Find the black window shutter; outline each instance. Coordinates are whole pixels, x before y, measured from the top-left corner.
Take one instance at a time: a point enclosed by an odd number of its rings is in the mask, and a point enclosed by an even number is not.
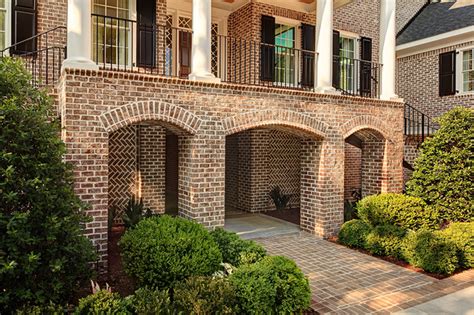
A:
[[[138,34],[137,39],[137,62],[139,66],[146,67],[155,67],[156,46],[156,0],[137,0],[137,19],[138,25],[137,30]]]
[[[274,47],[275,41],[275,17],[262,15],[261,20],[261,55],[260,66],[261,70],[260,77],[262,81],[274,81],[275,65],[275,51]]]
[[[340,58],[339,60],[340,52],[340,44],[339,46],[340,32],[335,30],[333,32],[333,87],[337,89],[340,88]]]
[[[315,52],[315,26],[307,24],[302,24],[301,28],[302,30],[302,49],[304,50],[302,54],[302,73],[301,84],[304,86],[314,86],[314,69],[315,63],[314,54],[309,52],[304,52],[307,51]]]
[[[36,0],[12,0],[12,45],[31,38],[36,35]],[[10,52],[12,54],[22,54],[36,51],[36,39],[32,39],[14,47]]]
[[[372,93],[372,76],[371,65],[370,61],[372,61],[372,39],[365,37],[361,37],[360,60],[361,58],[360,69],[360,92],[361,96],[370,97]],[[367,60],[369,62],[363,62]]]
[[[455,50],[450,52],[444,53],[439,55],[439,95],[442,96],[454,95],[456,92],[456,54]]]

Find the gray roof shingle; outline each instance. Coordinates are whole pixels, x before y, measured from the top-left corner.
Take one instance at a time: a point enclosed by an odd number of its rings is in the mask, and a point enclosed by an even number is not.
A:
[[[441,34],[474,25],[474,5],[467,5],[458,7],[454,6],[455,2],[449,2],[447,3],[435,3],[427,5],[407,26],[397,37],[397,45],[405,44],[411,42]]]

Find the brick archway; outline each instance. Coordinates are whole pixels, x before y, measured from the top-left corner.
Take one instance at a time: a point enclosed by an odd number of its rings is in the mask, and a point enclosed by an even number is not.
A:
[[[180,130],[192,135],[196,134],[201,124],[201,119],[188,110],[173,104],[160,101],[149,100],[131,103],[118,107],[104,113],[100,116],[100,120],[108,133],[115,131],[125,126],[142,121],[158,121],[163,123],[174,130],[180,131]]]
[[[222,122],[225,136],[231,135],[246,130],[255,128],[275,126],[288,131],[292,131],[308,135],[312,138],[323,139],[321,138],[326,138],[329,127],[326,123],[306,115],[294,111],[278,109],[276,110],[272,110],[252,111],[225,118]]]
[[[343,137],[343,139],[347,139],[347,138],[355,133],[359,132],[363,130],[372,130],[375,137],[380,138],[381,135],[385,139],[389,140],[389,133],[386,129],[382,121],[372,116],[365,115],[363,116],[358,116],[351,119],[342,125],[340,129],[340,133]]]

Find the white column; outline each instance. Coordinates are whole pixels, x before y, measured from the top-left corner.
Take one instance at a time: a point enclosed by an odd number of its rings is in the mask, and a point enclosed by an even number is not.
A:
[[[395,99],[399,97],[395,94],[395,77],[396,55],[396,0],[381,0],[380,27],[380,42],[379,59],[382,65],[381,72],[381,77],[380,98],[386,100]]]
[[[332,87],[333,43],[333,0],[316,0],[317,5],[316,10],[317,14],[316,21],[316,37],[315,41],[317,56],[317,63],[315,85],[316,92],[327,93],[334,93],[335,89]]]
[[[91,56],[91,0],[68,0],[67,21],[67,58],[63,63],[63,68],[70,68],[83,69],[98,70],[98,66],[92,61]]]
[[[193,0],[192,13],[192,54],[191,67],[192,71],[188,78],[192,80],[211,82],[218,82],[221,81],[212,74],[211,61],[211,43],[212,39],[211,32],[211,0]]]

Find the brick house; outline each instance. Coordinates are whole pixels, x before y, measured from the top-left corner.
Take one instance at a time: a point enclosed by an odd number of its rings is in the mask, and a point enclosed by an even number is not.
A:
[[[405,129],[405,161],[408,165],[412,164],[418,153],[418,146],[423,133],[430,132],[431,119],[439,116],[456,106],[474,107],[474,0],[462,0],[460,1],[430,1],[419,4],[421,8],[417,12],[405,25],[399,25],[399,32],[397,38],[397,94],[407,103],[405,116],[409,118]],[[419,122],[422,118],[427,121],[426,128],[421,128]],[[409,176],[411,170],[406,170],[405,175]]]
[[[3,53],[22,56],[38,84],[47,85],[54,97],[58,116],[61,120],[63,139],[67,147],[66,160],[74,165],[76,193],[91,206],[87,213],[94,219],[87,226],[87,233],[97,246],[103,263],[107,261],[107,222],[110,209],[122,210],[131,196],[142,198],[146,206],[158,213],[174,213],[196,220],[209,228],[225,225],[226,213],[237,211],[254,212],[270,211],[274,208],[268,196],[271,189],[278,186],[291,197],[291,206],[299,211],[301,229],[323,237],[335,236],[343,220],[344,199],[350,199],[352,191],[359,190],[363,196],[383,192],[401,192],[403,188],[404,104],[396,94],[396,30],[410,20],[416,10],[405,10],[408,3],[422,7],[416,0],[406,3],[397,10],[395,1],[357,0],[272,0],[167,0],[36,0],[6,1],[0,11],[4,18],[0,37]]]

